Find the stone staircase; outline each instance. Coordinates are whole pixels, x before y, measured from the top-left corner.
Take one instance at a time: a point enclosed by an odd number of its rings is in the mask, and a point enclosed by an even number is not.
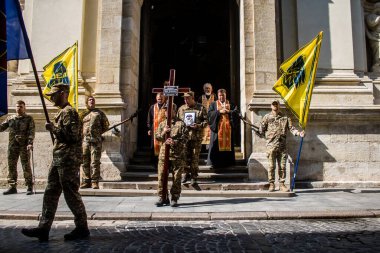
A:
[[[278,191],[270,193],[267,192],[268,184],[265,182],[250,182],[248,176],[248,168],[241,152],[239,148],[235,148],[236,166],[225,168],[221,170],[215,170],[206,165],[207,156],[207,152],[202,152],[200,156],[200,170],[198,178],[198,185],[194,187],[189,184],[182,184],[182,196],[217,197],[267,197],[271,196],[282,197],[294,196],[294,193],[283,193]],[[100,182],[100,190],[86,189],[80,189],[81,194],[87,196],[152,196],[156,195],[157,189],[157,170],[154,165],[150,161],[150,149],[144,148],[135,152],[134,157],[131,159],[126,172],[121,174],[122,180],[109,182],[105,181]],[[171,183],[171,175],[169,175],[169,190]]]
[[[206,165],[207,155],[206,151],[200,154],[199,169],[200,171],[198,180],[203,183],[228,182],[248,182],[248,170],[244,160],[243,155],[240,151],[240,149],[236,149],[236,166],[232,167],[225,168],[221,170],[214,170]],[[157,181],[157,170],[153,164],[149,161],[150,155],[150,149],[143,149],[136,151],[127,168],[127,172],[121,174],[122,181]]]

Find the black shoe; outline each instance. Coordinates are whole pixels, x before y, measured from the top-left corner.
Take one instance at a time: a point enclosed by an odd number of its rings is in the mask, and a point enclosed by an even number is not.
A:
[[[191,180],[191,186],[197,186],[198,184],[197,180],[198,179],[194,178],[192,179]]]
[[[34,228],[28,229],[24,228],[21,230],[22,234],[23,234],[28,237],[35,237],[39,239],[39,242],[45,242],[49,240],[49,230],[43,229],[44,228],[40,228],[36,227],[38,228]]]
[[[28,186],[26,193],[26,195],[33,195],[34,194],[33,189],[31,186]]]
[[[170,205],[172,207],[178,207],[178,200],[174,199],[172,199]]]
[[[17,194],[17,190],[16,187],[10,187],[9,189],[3,192],[3,195],[16,194]]]
[[[90,233],[89,229],[87,228],[77,228],[77,226],[74,230],[69,233],[64,235],[64,239],[68,241],[80,239],[84,239],[89,237]]]
[[[91,182],[87,181],[83,182],[80,184],[80,189],[91,188]]]
[[[169,205],[170,203],[169,199],[163,200],[162,198],[158,198],[160,199],[154,204],[158,207],[160,207],[164,205]]]
[[[191,177],[189,173],[186,173],[183,177],[181,182],[184,184],[185,183],[190,180]]]

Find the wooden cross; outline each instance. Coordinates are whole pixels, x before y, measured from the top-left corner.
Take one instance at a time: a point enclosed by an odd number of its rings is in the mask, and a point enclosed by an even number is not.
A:
[[[164,201],[168,199],[168,191],[167,189],[169,169],[169,156],[170,146],[169,144],[165,144],[165,156],[164,160],[163,181],[163,194],[162,198]],[[167,121],[166,125],[170,127],[171,127],[172,117],[172,113],[173,99],[174,95],[169,95],[167,109]],[[170,69],[169,84],[168,86],[174,86],[175,80],[175,69]],[[152,93],[160,93],[160,92],[164,93],[164,91],[165,87],[163,88],[154,88],[152,89]],[[189,88],[178,88],[178,93],[182,93],[189,92],[192,90]],[[170,132],[166,133],[165,140],[169,138],[170,138]]]

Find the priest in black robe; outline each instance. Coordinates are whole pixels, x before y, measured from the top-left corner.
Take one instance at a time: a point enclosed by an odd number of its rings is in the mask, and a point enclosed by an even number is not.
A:
[[[220,88],[217,93],[218,100],[212,102],[209,108],[208,113],[208,121],[211,131],[210,143],[207,162],[207,165],[211,165],[213,169],[216,169],[235,165],[234,138],[234,133],[237,123],[238,111],[237,107],[226,99],[226,90]]]

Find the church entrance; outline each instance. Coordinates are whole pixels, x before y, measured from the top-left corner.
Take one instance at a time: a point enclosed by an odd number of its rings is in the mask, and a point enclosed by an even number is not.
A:
[[[150,93],[153,87],[163,87],[163,82],[169,78],[169,69],[176,68],[176,85],[183,87],[190,87],[195,93],[196,100],[202,93],[204,83],[209,82],[213,85],[215,93],[217,89],[223,88],[227,90],[229,99],[238,105],[240,98],[239,75],[239,13],[236,0],[145,0],[142,7],[141,17],[139,91],[139,107],[144,109],[139,118],[138,147],[146,147],[150,145],[150,139],[147,135],[146,116],[150,105],[155,104],[155,94]],[[179,106],[183,104],[183,98],[177,97],[174,102]]]

